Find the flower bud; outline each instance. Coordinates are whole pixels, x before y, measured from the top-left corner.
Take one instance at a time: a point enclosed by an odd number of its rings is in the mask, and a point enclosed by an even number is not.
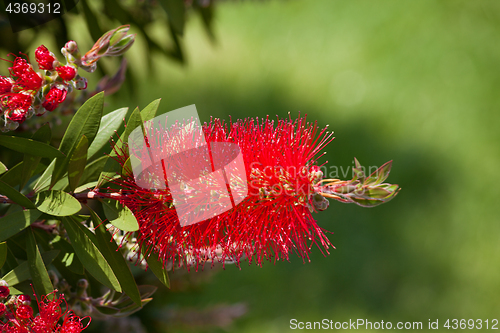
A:
[[[3,316],[4,313],[6,312],[7,308],[5,305],[6,304],[0,303],[0,317]]]
[[[76,75],[76,71],[74,67],[70,66],[60,66],[56,68],[56,70],[60,77],[65,81],[69,81],[74,79]]]
[[[0,286],[0,300],[6,298],[10,295],[10,289],[6,286]]]
[[[19,305],[16,310],[16,317],[20,319],[28,319],[32,317],[33,315],[33,310],[29,305],[21,304],[23,305]]]
[[[78,90],[85,90],[87,87],[87,79],[78,75],[77,75],[74,81],[73,82],[73,86]]]
[[[64,49],[68,51],[71,55],[72,54],[78,51],[78,47],[76,42],[72,40],[70,40],[65,44]]]
[[[0,95],[7,93],[10,93],[12,90],[13,85],[14,81],[11,78],[3,76],[0,76]]]
[[[19,295],[17,298],[17,304],[26,305],[30,305],[31,303],[31,297],[29,295],[23,294],[24,295]]]
[[[127,34],[130,27],[129,25],[124,25],[106,33],[95,43],[91,50],[84,55],[81,60],[83,66],[90,66],[99,60],[102,56],[118,56],[124,54],[131,46],[135,40],[135,34],[131,35]]]
[[[36,49],[35,54],[35,59],[37,62],[40,69],[45,70],[53,70],[53,64],[56,59],[53,53],[48,50],[44,45],[41,45]]]
[[[65,100],[67,93],[67,88],[64,86],[60,85],[56,85],[51,88],[45,97],[45,99],[42,105],[46,110],[51,111],[58,107],[60,103],[61,103]]]

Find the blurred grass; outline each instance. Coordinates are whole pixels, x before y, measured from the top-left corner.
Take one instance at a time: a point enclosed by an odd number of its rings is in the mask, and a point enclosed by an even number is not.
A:
[[[320,226],[335,232],[330,238],[337,248],[325,258],[318,249],[313,249],[310,263],[303,264],[301,258],[293,257],[290,262],[267,263],[262,267],[227,267],[202,288],[185,293],[171,293],[147,306],[143,316],[161,318],[160,304],[201,308],[220,303],[247,302],[250,312],[227,331],[234,332],[289,332],[289,319],[301,321],[320,321],[324,318],[339,321],[362,318],[374,321],[422,321],[426,327],[428,320],[497,318],[500,310],[500,224],[497,200],[499,194],[497,170],[500,163],[498,95],[500,47],[500,3],[496,1],[384,1],[325,1],[220,2],[215,25],[217,44],[211,45],[198,21],[191,21],[184,38],[188,55],[188,65],[183,67],[155,59],[155,73],[147,74],[140,40],[128,58],[140,82],[136,101],[123,92],[110,100],[110,107],[144,106],[154,99],[162,97],[161,110],[165,112],[195,103],[204,122],[211,116],[229,118],[297,115],[298,111],[335,131],[337,138],[327,147],[329,165],[349,168],[355,155],[363,165],[379,165],[393,158],[393,170],[388,181],[400,184],[403,189],[392,202],[377,208],[369,209],[332,202],[328,210],[317,215]]]

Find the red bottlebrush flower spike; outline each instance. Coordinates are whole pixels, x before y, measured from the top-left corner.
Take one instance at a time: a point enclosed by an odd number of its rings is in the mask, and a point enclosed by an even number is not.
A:
[[[43,45],[41,45],[36,49],[35,54],[35,58],[37,62],[40,69],[45,70],[52,70],[54,69],[53,64],[56,59],[54,55]]]
[[[20,57],[16,57],[13,63],[13,65],[9,70],[12,76],[16,78],[14,83],[18,86],[22,88],[21,90],[23,90],[35,92],[39,90],[43,84],[43,80],[38,73],[36,73],[31,65],[24,59]]]
[[[0,332],[5,333],[80,333],[90,325],[90,317],[80,318],[70,310],[62,311],[61,305],[65,300],[62,294],[49,301],[48,295],[43,295],[41,301],[37,300],[40,313],[34,317],[32,307],[30,306],[31,298],[27,295],[20,295],[13,299],[11,298],[7,303],[7,307],[4,303],[0,303]],[[89,319],[88,325],[83,325],[82,321],[87,318]],[[2,317],[8,320],[4,324]]]
[[[56,70],[61,78],[65,81],[69,81],[74,79],[76,75],[76,69],[70,66],[60,66],[56,68]]]
[[[321,151],[334,137],[324,129],[319,131],[317,124],[307,123],[305,118],[300,117],[296,120],[268,120],[248,119],[226,124],[217,119],[203,126],[204,136],[213,150],[217,143],[234,143],[238,146],[243,158],[249,194],[243,198],[233,191],[231,201],[233,208],[201,222],[181,227],[170,188],[150,189],[139,186],[125,164],[129,156],[123,151],[117,151],[118,159],[127,171],[123,178],[115,181],[122,188],[119,200],[134,212],[140,226],[137,240],[141,249],[147,255],[155,251],[164,262],[170,261],[197,266],[207,261],[239,262],[245,257],[261,266],[263,260],[277,260],[288,259],[291,251],[297,252],[303,259],[307,258],[313,244],[327,250],[331,244],[312,216],[312,198],[315,193],[313,185],[321,179],[322,173],[315,164]],[[150,154],[160,156],[168,142],[167,133],[151,133],[145,138]],[[217,192],[222,188],[227,189],[227,183],[215,184],[207,180],[202,205],[208,202],[216,206],[223,200]],[[183,164],[183,172],[190,173],[190,164]],[[239,204],[234,205],[237,197]]]
[[[58,107],[60,103],[62,103],[65,99],[67,94],[67,90],[65,87],[53,86],[49,91],[45,97],[45,99],[42,105],[46,110],[51,111]]]

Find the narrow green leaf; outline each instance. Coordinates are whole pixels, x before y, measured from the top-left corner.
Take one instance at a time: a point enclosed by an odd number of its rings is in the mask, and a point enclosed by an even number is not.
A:
[[[91,215],[94,225],[100,226],[95,230],[98,245],[101,252],[113,270],[113,271],[118,279],[123,290],[137,305],[141,306],[141,297],[133,275],[127,262],[119,250],[116,243],[112,238],[111,234],[106,230],[101,220],[97,214],[91,210]]]
[[[87,228],[80,223],[76,222],[70,217],[66,218],[63,218],[63,222],[73,247],[76,253],[86,269],[93,277],[106,286],[119,292],[123,292],[121,286],[109,264],[97,246],[97,241],[95,235],[90,232]]]
[[[177,34],[182,35],[184,31],[185,19],[185,10],[186,6],[183,0],[160,0],[159,2],[167,14],[169,22]]]
[[[43,214],[39,211],[32,209],[34,210],[29,210],[19,211],[5,216],[0,219],[0,241],[6,240],[23,230],[30,225]]]
[[[0,135],[0,144],[8,148],[19,152],[36,156],[44,157],[49,158],[64,158],[66,155],[59,150],[47,144],[34,140],[21,137]]]
[[[87,162],[88,141],[85,135],[83,135],[80,140],[73,152],[70,158],[68,169],[68,175],[70,190],[74,191],[77,187],[81,178]]]
[[[76,188],[74,192],[76,193],[80,193],[84,191],[89,189],[94,188],[97,186],[98,182],[96,181],[88,183],[87,183]]]
[[[5,242],[1,242],[0,245],[0,269],[2,268],[5,263],[7,259],[7,251],[8,253],[7,243]]]
[[[83,172],[82,176],[80,180],[80,183],[84,184],[88,183],[92,181],[97,181],[101,172],[103,169],[106,162],[107,156],[103,156],[99,158],[89,163],[88,163]]]
[[[145,122],[153,119],[156,115],[161,99],[157,99],[152,102],[141,111],[140,112],[141,117],[143,122]]]
[[[81,140],[82,136],[86,136],[89,145],[93,142],[99,128],[102,116],[104,97],[104,93],[101,92],[88,99],[79,109],[73,117],[63,137],[60,145],[60,149],[67,157],[57,159],[52,176],[51,185],[52,186],[67,172],[67,168],[73,151]]]
[[[1,175],[0,176],[0,180],[3,181],[13,187],[14,187],[20,184],[22,176],[24,162],[20,162],[6,172]],[[48,167],[42,162],[40,163],[39,163],[35,170],[33,174],[37,174],[40,173],[46,169]]]
[[[26,261],[21,264],[9,272],[0,279],[6,281],[9,286],[13,286],[19,283],[31,278],[30,271],[29,263]],[[59,252],[58,250],[52,250],[42,253],[41,255],[44,265],[47,266],[56,258]]]
[[[368,199],[383,200],[391,195],[392,193],[383,188],[377,187],[373,187],[371,188],[367,188],[364,194],[362,195]]]
[[[102,117],[100,126],[97,134],[94,140],[90,146],[88,150],[88,160],[92,159],[110,140],[110,139],[120,127],[127,113],[128,108],[120,108]]]
[[[380,167],[375,171],[368,177],[366,179],[364,183],[364,185],[377,185],[381,183],[387,179],[389,175],[391,168],[392,164],[392,160],[388,162],[387,162]]]
[[[0,193],[6,196],[13,201],[18,204],[24,207],[29,208],[35,208],[35,205],[25,196],[14,188],[2,181],[0,181]]]
[[[79,212],[81,208],[81,205],[79,201],[69,194],[63,191],[57,190],[52,190],[50,191],[44,191],[37,194],[35,198],[35,204],[38,210],[47,214],[55,216],[67,216],[75,214]]]
[[[128,138],[134,129],[140,126],[143,126],[143,122],[139,108],[136,108],[132,113],[128,119],[126,125],[125,131],[122,133],[121,138],[117,144],[121,144],[120,148],[121,147],[127,143],[128,143]]]
[[[21,182],[20,189],[22,189],[33,175],[33,172],[36,168],[41,159],[41,157],[34,156],[29,154],[25,154],[23,161],[23,169]],[[35,132],[31,138],[32,139],[43,143],[50,144],[51,137],[52,135],[50,127],[48,123],[47,123],[42,126]]]
[[[2,269],[3,272],[8,272],[12,270],[18,266],[19,264],[17,260],[12,252],[9,247],[7,242],[7,253],[6,260]]]
[[[92,11],[87,2],[87,0],[82,0],[82,5],[85,19],[88,28],[92,37],[92,39],[96,41],[101,37],[102,31],[97,20],[96,16]]]
[[[120,137],[120,140],[117,141],[115,149],[120,149],[128,142],[128,138],[130,134],[135,128],[139,126],[143,126],[143,124],[139,108],[135,108],[127,121],[125,130]],[[115,150],[112,150],[109,157],[107,159],[105,165],[101,174],[99,178],[97,186],[99,187],[107,181],[115,176],[121,169],[119,163],[112,157],[116,157]]]
[[[54,159],[45,170],[38,180],[33,189],[34,189],[35,192],[40,192],[40,191],[48,189],[50,185],[53,171],[55,166],[56,160]]]
[[[138,223],[134,215],[131,210],[127,207],[121,204],[115,200],[102,200],[104,212],[107,218],[112,225],[119,229],[126,231],[138,231],[139,227]]]
[[[32,230],[29,227],[27,235],[27,252],[28,258],[29,270],[33,283],[35,291],[39,295],[46,295],[52,292],[54,288],[51,281],[40,253]]]
[[[61,256],[61,262],[63,265],[74,273],[84,275],[84,269],[83,265],[76,254],[72,246],[64,239],[57,235],[50,243],[54,248],[60,250],[59,258]]]
[[[1,161],[0,163],[0,174],[1,174],[5,173],[8,169]]]
[[[160,281],[161,282],[168,288],[170,288],[170,283],[168,275],[168,273],[164,267],[163,261],[162,260],[158,258],[156,253],[150,253],[150,255],[146,255],[143,250],[144,257],[148,257],[146,259],[148,266],[148,267]]]

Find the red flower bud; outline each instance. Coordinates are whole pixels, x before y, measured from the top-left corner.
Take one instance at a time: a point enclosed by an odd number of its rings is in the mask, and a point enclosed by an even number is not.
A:
[[[35,54],[35,58],[38,63],[39,68],[43,70],[53,70],[53,62],[56,60],[53,54],[43,45],[41,45],[36,49]]]
[[[30,306],[22,304],[23,305],[19,305],[16,310],[16,317],[20,319],[28,319],[32,317],[33,315],[33,310]]]
[[[13,84],[13,80],[8,77],[2,76],[0,76],[0,95],[11,92]]]
[[[7,117],[13,121],[20,123],[22,123],[26,120],[27,112],[17,109],[19,110],[13,110],[9,116]]]
[[[75,78],[76,75],[76,71],[73,67],[69,66],[59,66],[61,67],[57,67],[56,69],[60,77],[65,81],[69,81]]]
[[[31,304],[31,297],[29,295],[23,294],[18,296],[17,299],[18,304],[29,305]]]
[[[25,90],[33,91],[37,91],[42,85],[43,81],[39,74],[35,72],[31,65],[24,59],[20,57],[16,57],[13,63],[13,65],[9,70],[12,76],[16,78],[15,81],[16,85],[20,86]]]
[[[32,96],[24,93],[8,93],[10,94],[5,94],[1,101],[0,100],[0,105],[7,109],[6,113],[9,119],[20,123],[24,122],[26,118],[26,114],[28,110],[32,104]]]
[[[9,288],[6,286],[0,286],[0,299],[3,298],[5,298],[9,296],[10,292]]]
[[[53,111],[57,106],[65,100],[67,94],[67,90],[58,86],[53,86],[45,97],[45,101],[41,104],[45,109],[49,111]]]
[[[0,316],[1,316],[5,313],[7,308],[6,307],[4,303],[0,303]]]

